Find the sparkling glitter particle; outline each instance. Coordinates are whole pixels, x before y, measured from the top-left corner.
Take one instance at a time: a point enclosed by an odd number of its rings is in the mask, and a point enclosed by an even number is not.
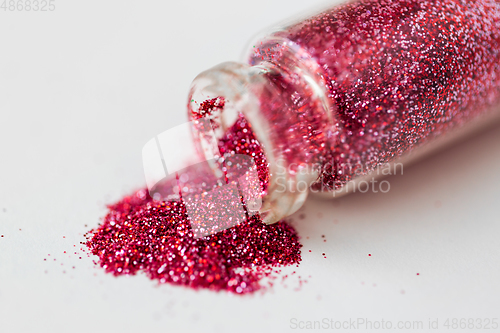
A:
[[[201,103],[197,112],[193,112],[192,115],[194,119],[198,119],[203,117],[210,116],[214,111],[218,110],[223,109],[225,104],[225,100],[221,97],[217,97],[215,98],[206,100]]]

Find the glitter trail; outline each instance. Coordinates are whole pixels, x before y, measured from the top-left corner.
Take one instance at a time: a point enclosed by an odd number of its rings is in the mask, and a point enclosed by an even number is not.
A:
[[[236,226],[213,235],[198,239],[194,239],[184,205],[180,202],[163,202],[153,201],[145,189],[124,198],[119,202],[109,207],[109,212],[100,226],[87,234],[87,245],[93,255],[98,256],[98,264],[109,273],[116,275],[133,275],[142,271],[150,278],[161,282],[187,286],[194,288],[206,288],[217,291],[224,290],[240,294],[251,293],[264,287],[259,281],[263,278],[272,274],[273,267],[300,263],[300,244],[295,230],[283,221],[273,225],[265,225],[255,216]]]
[[[265,287],[260,280],[267,276],[271,285],[276,267],[298,264],[301,260],[300,245],[296,231],[284,221],[271,226],[265,225],[257,215],[246,219],[243,223],[209,236],[196,239],[184,202],[163,202],[153,200],[145,189],[124,198],[119,202],[108,207],[109,211],[102,224],[86,235],[87,240],[86,244],[92,254],[98,256],[98,264],[109,273],[116,275],[133,275],[142,271],[150,278],[160,282],[188,286],[194,288],[206,288],[217,291],[225,290],[239,294],[250,293]],[[266,189],[268,178],[267,161],[259,143],[255,138],[249,125],[242,116],[219,143],[220,152],[224,158],[236,154],[243,154],[254,157],[262,189]],[[200,113],[204,115],[224,106],[223,99],[212,99],[201,102]]]

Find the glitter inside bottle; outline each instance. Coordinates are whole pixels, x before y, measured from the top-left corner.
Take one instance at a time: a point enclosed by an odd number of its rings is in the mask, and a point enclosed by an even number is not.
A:
[[[500,98],[500,7],[498,1],[486,0],[473,1],[451,0],[422,1],[418,0],[363,0],[344,4],[283,28],[261,39],[252,49],[248,64],[230,63],[221,64],[199,75],[193,83],[189,97],[188,111],[191,120],[209,119],[219,141],[241,119],[245,119],[263,149],[269,168],[269,175],[260,212],[265,222],[272,223],[295,212],[302,205],[310,191],[341,191],[348,182],[372,173],[379,167],[405,157],[468,124],[491,115]],[[209,112],[200,112],[200,107],[206,101],[224,99],[224,107],[211,108]],[[203,133],[194,133],[199,145],[203,140]]]

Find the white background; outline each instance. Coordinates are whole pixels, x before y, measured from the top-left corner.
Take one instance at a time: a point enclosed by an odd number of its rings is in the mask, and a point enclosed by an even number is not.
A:
[[[425,321],[438,318],[441,329],[447,318],[500,318],[500,220],[499,216],[500,160],[500,126],[495,126],[420,163],[404,170],[404,175],[390,178],[391,189],[388,194],[355,194],[333,201],[309,200],[303,210],[292,218],[303,240],[303,261],[296,273],[309,282],[296,292],[297,277],[278,284],[271,292],[242,297],[157,284],[143,276],[117,278],[103,273],[80,249],[83,233],[96,226],[106,211],[104,206],[143,186],[141,147],[152,137],[184,121],[187,90],[192,79],[202,71],[223,61],[238,60],[254,34],[275,23],[318,5],[320,1],[260,0],[245,2],[231,0],[191,1],[56,1],[54,12],[0,12],[0,234],[5,235],[0,240],[0,332],[77,332],[294,332],[291,320],[311,321],[329,318],[342,321],[363,318],[372,321]]]

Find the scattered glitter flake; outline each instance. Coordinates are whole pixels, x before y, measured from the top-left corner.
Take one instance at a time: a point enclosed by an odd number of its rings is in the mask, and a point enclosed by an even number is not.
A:
[[[220,97],[216,97],[216,98],[206,100],[201,103],[198,110],[192,112],[192,115],[194,119],[198,119],[203,117],[210,116],[214,111],[223,109],[225,105],[225,101],[224,98]]]
[[[417,276],[421,275],[419,274],[421,273],[416,273]]]
[[[368,254],[368,256],[373,256],[370,254]]]
[[[2,239],[4,236],[5,235],[1,235]]]
[[[331,190],[340,188],[355,176],[365,174],[441,134],[465,124],[500,101],[500,8],[494,0],[467,1],[451,0],[422,1],[380,0],[359,0],[331,9],[276,33],[269,40],[284,38],[305,56],[309,55],[333,106],[331,117],[315,112],[319,107],[311,96],[301,95],[294,84],[277,75],[264,74],[279,93],[266,95],[261,104],[263,115],[274,121],[272,134],[277,144],[287,148],[283,153],[288,161],[322,164],[322,174],[315,188]],[[261,277],[269,276],[271,267],[294,264],[300,261],[300,246],[295,230],[283,221],[269,227],[263,225],[258,216],[250,217],[242,224],[204,238],[194,240],[184,204],[172,202],[155,202],[142,190],[112,206],[102,225],[88,233],[86,244],[105,270],[116,275],[131,274],[143,271],[151,278],[164,282],[199,288],[245,293],[259,290]],[[241,116],[235,124],[240,130],[229,132],[227,137],[218,143],[223,156],[238,153],[255,157],[263,190],[268,182],[268,167],[262,147],[253,135],[251,125]],[[256,64],[265,61],[278,63],[285,69],[287,64],[285,45],[264,45],[257,49],[250,62]],[[191,115],[195,120],[223,110],[226,100],[219,97],[201,102],[198,110]],[[329,125],[328,118],[335,119],[334,129]]]
[[[255,291],[263,287],[259,282],[262,278],[270,276],[273,267],[296,264],[300,261],[300,244],[295,230],[284,222],[268,225],[263,224],[258,216],[251,217],[244,223],[203,238],[195,239],[183,203],[179,202],[162,202],[154,201],[148,196],[141,197],[134,194],[109,207],[109,212],[102,225],[87,234],[87,245],[92,254],[98,256],[98,264],[108,272],[117,275],[132,275],[142,271],[149,277],[161,282],[188,286],[194,288],[206,288],[218,291],[223,290],[243,294]]]

